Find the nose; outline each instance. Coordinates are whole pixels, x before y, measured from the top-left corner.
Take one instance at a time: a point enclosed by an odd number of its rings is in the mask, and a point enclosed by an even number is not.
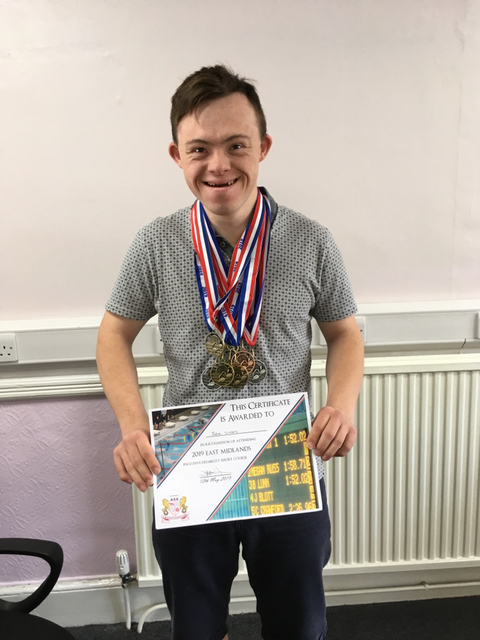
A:
[[[208,167],[209,171],[216,175],[218,175],[227,172],[230,168],[230,159],[227,153],[224,149],[213,149],[210,153],[209,158],[209,162]]]

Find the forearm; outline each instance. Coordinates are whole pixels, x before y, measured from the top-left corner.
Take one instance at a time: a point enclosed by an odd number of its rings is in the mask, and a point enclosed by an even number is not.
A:
[[[125,482],[134,483],[142,492],[153,484],[152,474],[160,473],[160,467],[150,443],[149,422],[140,394],[136,369],[132,351],[132,344],[145,322],[131,320],[106,312],[99,330],[97,349],[97,362],[101,381],[108,399],[118,419],[122,433],[122,440],[114,450],[114,463],[120,478]]]
[[[345,332],[338,335],[329,344],[326,367],[326,374],[328,386],[328,391],[326,405],[342,411],[352,420],[362,381],[363,375],[364,349],[360,332]]]
[[[138,384],[138,378],[132,350],[132,340],[109,327],[105,328],[103,322],[99,332],[97,348],[97,362],[100,378],[106,395],[118,420],[123,435],[139,429],[148,433],[149,429],[147,414],[143,405]]]
[[[307,440],[307,446],[325,461],[334,456],[344,456],[351,450],[356,439],[357,432],[353,422],[355,407],[361,385],[363,373],[363,342],[355,317],[351,316],[342,320],[330,323],[319,323],[327,342],[328,348],[326,371],[328,390],[326,405],[318,412]]]

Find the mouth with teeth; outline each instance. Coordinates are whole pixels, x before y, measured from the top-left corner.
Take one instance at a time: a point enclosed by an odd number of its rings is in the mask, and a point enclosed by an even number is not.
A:
[[[237,180],[238,179],[234,179],[234,180],[227,182],[223,183],[205,182],[206,185],[213,188],[221,188],[228,187],[234,184]]]

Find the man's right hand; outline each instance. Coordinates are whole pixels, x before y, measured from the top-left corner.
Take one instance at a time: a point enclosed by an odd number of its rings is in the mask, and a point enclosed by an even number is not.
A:
[[[134,483],[140,491],[145,492],[149,486],[153,486],[153,474],[160,474],[161,467],[153,451],[147,434],[143,431],[138,429],[124,435],[121,442],[114,450],[114,460],[116,469],[121,480],[130,484]]]

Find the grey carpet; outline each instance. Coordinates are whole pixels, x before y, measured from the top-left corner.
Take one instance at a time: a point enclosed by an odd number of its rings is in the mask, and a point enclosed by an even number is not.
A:
[[[327,614],[329,627],[328,640],[480,640],[480,595],[475,597],[455,598],[408,602],[328,607]],[[135,632],[135,624],[129,632],[123,624],[107,625],[94,625],[69,629],[76,640],[134,640],[170,640],[169,622],[146,622],[141,636]],[[261,640],[259,616],[253,613],[233,615],[229,619],[229,640]]]

